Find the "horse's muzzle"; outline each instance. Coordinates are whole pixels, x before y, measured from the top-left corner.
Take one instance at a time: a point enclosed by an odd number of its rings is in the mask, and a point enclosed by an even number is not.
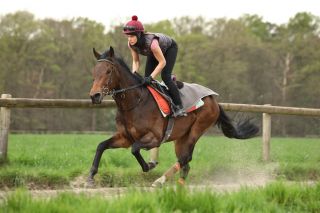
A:
[[[95,93],[94,95],[90,96],[93,104],[101,104],[103,97],[104,96],[100,93]]]

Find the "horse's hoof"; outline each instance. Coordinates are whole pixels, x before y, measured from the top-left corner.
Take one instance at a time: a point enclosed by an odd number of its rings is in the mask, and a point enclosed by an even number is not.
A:
[[[147,165],[146,167],[142,167],[142,171],[144,172],[148,172],[149,171],[149,167]]]
[[[156,188],[162,188],[163,184],[162,184],[159,182],[156,182],[152,183],[151,187]]]
[[[151,186],[155,188],[161,188],[164,184],[166,180],[165,176],[161,176],[161,177],[157,179],[157,180],[153,182]]]
[[[158,163],[158,162],[157,162],[152,161],[148,162],[149,171],[155,168]]]
[[[178,184],[181,186],[184,186],[185,184],[185,180],[183,178],[179,178],[178,180]]]
[[[89,177],[87,180],[86,188],[94,188],[95,186],[95,182],[93,178]]]

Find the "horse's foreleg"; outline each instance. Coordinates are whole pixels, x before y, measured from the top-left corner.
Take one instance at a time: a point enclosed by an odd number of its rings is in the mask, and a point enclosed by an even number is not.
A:
[[[150,148],[144,144],[139,142],[135,142],[132,146],[131,152],[135,157],[140,165],[143,171],[143,172],[147,172],[154,168],[156,168],[155,167],[157,163],[157,156],[153,156],[152,159],[156,161],[152,161],[152,160],[148,163],[146,163],[144,159],[140,153],[140,149],[143,148],[148,148],[146,149]],[[152,150],[156,149],[158,150],[158,148],[153,148]],[[156,152],[158,153],[158,151]]]
[[[104,151],[108,148],[108,144],[109,144],[111,140],[112,142],[112,138],[109,139],[104,141],[100,143],[97,147],[95,156],[93,161],[92,166],[90,170],[88,180],[88,184],[93,185],[94,181],[94,175],[97,174],[98,170],[99,162],[100,164],[101,157]]]
[[[118,135],[117,135],[113,137],[100,143],[97,147],[95,156],[93,161],[92,166],[90,170],[87,182],[89,186],[93,186],[94,184],[94,176],[97,174],[99,165],[103,152],[107,149],[124,147],[129,147],[130,145],[130,143],[124,138]]]
[[[158,163],[159,155],[159,147],[154,147],[156,148],[152,148],[150,151],[150,160],[148,164],[149,164],[149,166],[150,170],[154,168],[155,168]]]
[[[133,155],[134,155],[141,167],[143,171],[143,172],[147,172],[149,171],[149,167],[147,163],[145,161],[140,153],[141,145],[141,143],[137,142],[135,142],[132,146],[131,151]]]

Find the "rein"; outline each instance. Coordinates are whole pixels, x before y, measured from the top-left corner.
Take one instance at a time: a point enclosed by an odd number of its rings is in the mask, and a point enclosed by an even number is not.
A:
[[[102,94],[105,95],[111,95],[115,100],[115,95],[120,94],[118,93],[123,93],[129,90],[131,90],[142,86],[145,83],[140,83],[129,87],[116,90],[115,89],[111,90],[109,89],[109,85],[112,81],[112,75],[114,70],[112,70],[108,81],[106,85],[102,88]],[[123,111],[129,111],[133,109],[138,105],[139,105],[142,100],[141,96],[141,92],[139,95],[139,98],[136,104],[133,106],[127,109],[122,109],[120,108],[122,107],[118,106],[120,110]],[[116,65],[113,61],[106,59],[99,59],[98,62],[102,62],[104,61],[109,63],[113,65],[113,66],[117,66]],[[124,98],[125,96],[124,94],[120,97]],[[118,103],[116,104],[118,105]]]
[[[137,88],[143,85],[143,83],[139,83],[141,84],[134,85],[130,87],[125,88],[116,90],[114,89],[104,94],[109,95],[113,96],[119,93],[122,93],[127,91],[133,89]]]
[[[143,85],[143,83],[137,84],[129,87],[116,90],[115,89],[111,90],[110,91],[108,87],[111,82],[112,82],[112,78],[110,77],[108,82],[107,85],[103,87],[103,94],[105,95],[109,95],[113,96],[120,93],[123,93],[129,90],[137,88]],[[104,61],[109,63],[115,66],[115,63],[113,61],[106,59],[100,59],[96,61],[101,62],[103,62]],[[112,69],[111,74],[112,76],[113,71]]]

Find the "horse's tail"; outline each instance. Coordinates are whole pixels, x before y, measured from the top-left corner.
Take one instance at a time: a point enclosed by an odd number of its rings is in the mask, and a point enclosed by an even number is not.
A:
[[[249,121],[252,119],[246,118],[241,119],[236,123],[234,123],[227,115],[223,109],[219,104],[220,113],[217,122],[218,127],[220,128],[225,136],[229,138],[244,139],[246,139],[254,137],[259,131],[259,127]]]

